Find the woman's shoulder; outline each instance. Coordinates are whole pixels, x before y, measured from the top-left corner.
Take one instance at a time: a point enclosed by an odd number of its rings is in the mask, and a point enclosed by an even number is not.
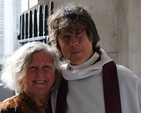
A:
[[[5,110],[3,109],[14,108],[18,107],[21,101],[20,97],[17,95],[10,97],[1,102],[0,103],[0,111]]]

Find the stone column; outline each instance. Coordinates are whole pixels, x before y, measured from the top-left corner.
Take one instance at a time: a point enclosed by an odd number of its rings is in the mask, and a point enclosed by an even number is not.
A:
[[[141,78],[141,65],[140,61],[141,57],[141,12],[140,14],[141,8],[141,1],[139,0],[134,1],[132,0],[119,0],[118,3],[118,26],[119,30],[118,41],[118,63],[123,65],[127,67],[131,70],[137,75]]]
[[[13,53],[14,49],[14,43],[16,36],[15,38],[16,34],[15,34],[16,32],[16,28],[15,30],[16,23],[15,25],[16,16],[14,14],[15,10],[14,5],[14,1],[16,0],[4,0],[4,50],[3,63],[7,57]]]
[[[140,63],[141,57],[141,0],[129,0],[129,68],[136,74],[141,78],[141,61]]]

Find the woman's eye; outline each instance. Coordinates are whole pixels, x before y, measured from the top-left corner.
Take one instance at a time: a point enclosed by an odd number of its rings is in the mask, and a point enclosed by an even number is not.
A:
[[[29,69],[34,70],[38,69],[37,68],[36,66],[32,66],[30,67],[29,68]]]
[[[50,68],[50,66],[44,66],[44,68]]]

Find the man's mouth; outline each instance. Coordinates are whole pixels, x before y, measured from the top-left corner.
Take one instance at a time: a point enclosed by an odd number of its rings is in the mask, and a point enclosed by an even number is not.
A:
[[[48,81],[46,80],[34,80],[33,82],[37,84],[44,84]]]
[[[74,51],[70,53],[75,54],[76,54],[82,51]]]

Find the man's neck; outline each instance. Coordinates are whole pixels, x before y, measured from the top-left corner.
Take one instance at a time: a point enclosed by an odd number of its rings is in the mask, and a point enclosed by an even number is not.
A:
[[[70,69],[74,69],[73,70],[85,68],[91,65],[95,62],[96,62],[100,55],[96,52],[95,52],[91,58],[85,62],[79,65],[74,65],[76,66],[69,64],[70,65]]]

